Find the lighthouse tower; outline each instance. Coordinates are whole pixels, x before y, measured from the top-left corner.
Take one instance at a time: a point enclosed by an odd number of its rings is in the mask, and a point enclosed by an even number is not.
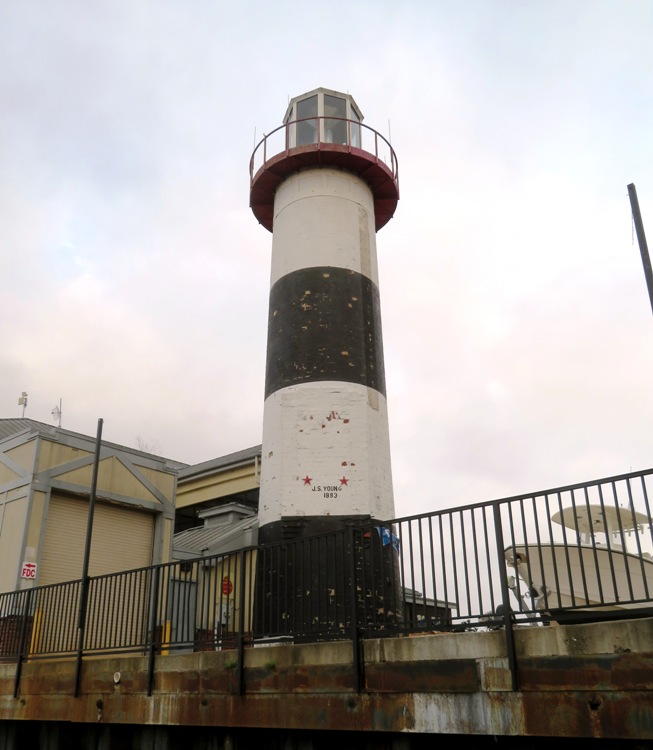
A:
[[[290,100],[282,125],[259,142],[252,157],[250,205],[258,221],[273,234],[259,512],[259,542],[263,544],[335,530],[352,523],[395,518],[390,455],[375,233],[392,218],[399,197],[397,163],[394,152],[386,138],[362,123],[362,113],[351,95],[319,88]]]

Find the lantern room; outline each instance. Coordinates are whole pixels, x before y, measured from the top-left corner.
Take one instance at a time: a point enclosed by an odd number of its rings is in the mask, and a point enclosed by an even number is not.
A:
[[[293,173],[304,170],[330,168],[346,171],[361,178],[370,188],[373,193],[376,231],[384,226],[393,216],[399,196],[397,158],[389,141],[377,131],[362,122],[363,118],[358,106],[350,95],[323,88],[317,88],[290,100],[282,124],[264,136],[256,146],[250,160],[250,206],[258,221],[267,229],[273,232],[275,195],[280,184]]]
[[[291,100],[284,118],[283,123],[289,126],[288,131],[289,147],[303,146],[320,142],[325,143],[361,147],[361,131],[360,124],[363,118],[360,110],[350,95],[322,88],[318,88]]]

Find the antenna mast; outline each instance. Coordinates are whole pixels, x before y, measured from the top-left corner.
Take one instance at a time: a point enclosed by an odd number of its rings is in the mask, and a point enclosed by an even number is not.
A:
[[[653,312],[653,275],[643,224],[639,207],[635,185],[631,183],[627,186],[631,205],[636,232],[640,249],[651,307]]]

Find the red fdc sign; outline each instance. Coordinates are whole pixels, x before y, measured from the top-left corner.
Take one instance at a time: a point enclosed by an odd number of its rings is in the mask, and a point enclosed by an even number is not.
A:
[[[230,595],[233,590],[233,585],[231,581],[228,577],[224,577],[222,581],[222,593],[225,595]]]
[[[37,565],[34,563],[28,562],[24,562],[22,567],[21,574],[21,578],[31,579],[35,579],[36,575]]]

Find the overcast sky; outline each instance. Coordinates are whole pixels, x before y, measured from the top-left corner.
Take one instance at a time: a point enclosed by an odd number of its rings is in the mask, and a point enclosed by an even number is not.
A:
[[[390,137],[398,157],[401,195],[396,215],[377,237],[392,459],[397,516],[479,501],[647,468],[653,464],[653,318],[626,185],[635,183],[645,228],[653,241],[653,3],[649,0],[333,0],[329,3],[150,0],[3,0],[0,11],[0,417],[22,416],[18,398],[28,392],[27,417],[54,424],[51,411],[62,400],[62,427],[94,436],[102,417],[104,439],[193,464],[261,443],[271,237],[249,210],[249,159],[256,141],[281,123],[289,98],[320,86],[352,93],[370,126]]]

